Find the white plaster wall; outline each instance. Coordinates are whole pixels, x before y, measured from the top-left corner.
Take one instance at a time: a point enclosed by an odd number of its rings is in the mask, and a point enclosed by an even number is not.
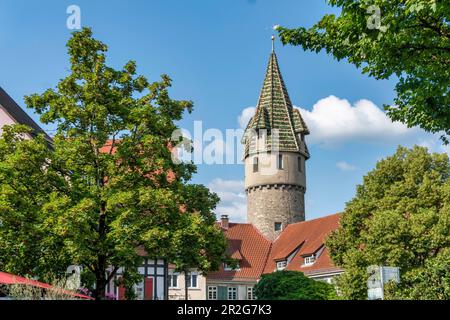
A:
[[[239,285],[238,288],[238,300],[247,300],[247,286],[243,285]]]
[[[283,169],[278,169],[277,166],[278,153],[261,153],[249,156],[245,159],[245,188],[256,186],[272,184],[288,184],[306,187],[306,183],[305,160],[304,156],[299,153],[289,152],[280,152],[283,156]],[[253,162],[255,157],[258,157],[258,172],[253,172]],[[302,171],[299,171],[298,166],[298,157],[301,157],[302,165]]]
[[[16,123],[10,116],[3,108],[0,104],[0,136],[3,132],[3,130],[2,129],[4,125],[11,125]]]

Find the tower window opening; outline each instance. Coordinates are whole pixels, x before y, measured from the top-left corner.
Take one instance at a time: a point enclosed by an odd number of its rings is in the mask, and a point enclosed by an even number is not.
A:
[[[278,156],[278,166],[277,166],[279,170],[283,170],[284,169],[283,162],[283,156],[284,155],[280,154]]]
[[[266,129],[257,129],[257,141],[256,139],[257,150],[264,150],[266,145]]]
[[[280,222],[275,222],[274,225],[274,231],[281,231],[282,229],[282,223]]]
[[[302,164],[302,158],[300,157],[298,157],[298,171],[301,172],[303,171]]]
[[[258,157],[254,157],[253,160],[253,172],[258,172],[259,168]]]

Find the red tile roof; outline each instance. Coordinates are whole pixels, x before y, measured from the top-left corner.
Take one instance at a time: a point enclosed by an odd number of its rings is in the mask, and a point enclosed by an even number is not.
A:
[[[118,141],[117,140],[113,142],[113,140],[107,140],[104,146],[99,149],[99,152],[102,153],[110,153],[115,154],[115,153],[117,149],[117,145]],[[114,143],[114,147],[113,145]]]
[[[268,273],[273,272],[276,268],[276,261],[289,259],[286,270],[293,270],[308,273],[320,272],[322,270],[340,270],[334,266],[329,256],[328,249],[324,246],[324,242],[328,234],[339,226],[340,214],[334,214],[320,218],[288,225],[286,228],[274,242],[265,267],[264,273]],[[308,266],[303,266],[304,262],[304,257],[320,252],[313,265]]]
[[[340,214],[334,214],[325,217],[293,224],[287,226],[276,240],[272,243],[267,239],[251,224],[234,223],[230,223],[228,229],[222,229],[228,240],[229,246],[227,252],[233,259],[239,260],[240,270],[232,271],[224,271],[222,267],[218,272],[213,272],[208,274],[208,279],[226,281],[231,281],[258,280],[263,273],[270,273],[276,270],[276,261],[290,259],[285,270],[290,270],[301,271],[308,275],[314,274],[340,271],[340,269],[333,265],[327,249],[324,245],[325,238],[330,232],[339,226]],[[311,266],[303,266],[304,262],[304,256],[314,254],[320,252],[320,254]]]
[[[228,252],[232,258],[239,260],[239,270],[229,271],[225,271],[222,266],[219,271],[208,273],[208,279],[249,281],[254,281],[259,279],[264,269],[271,246],[271,242],[262,235],[252,224],[236,223],[229,223],[228,229],[222,229],[229,242],[229,247]]]

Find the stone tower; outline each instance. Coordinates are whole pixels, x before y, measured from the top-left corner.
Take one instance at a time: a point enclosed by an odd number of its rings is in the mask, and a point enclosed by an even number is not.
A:
[[[305,136],[310,133],[298,110],[293,107],[281,75],[276,55],[272,44],[272,49],[264,82],[257,105],[255,115],[250,120],[243,136],[245,172],[245,188],[247,196],[247,219],[269,239],[273,241],[288,224],[303,221],[305,217],[304,195],[306,190],[306,184],[305,161],[310,157],[305,141]]]

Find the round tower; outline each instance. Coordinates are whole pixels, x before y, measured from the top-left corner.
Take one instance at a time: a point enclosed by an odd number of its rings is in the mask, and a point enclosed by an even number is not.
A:
[[[310,133],[298,110],[293,107],[281,75],[276,55],[272,49],[263,86],[254,116],[248,123],[243,139],[244,149],[245,179],[245,188],[247,196],[247,219],[263,234],[270,240],[274,240],[288,224],[303,221],[305,217],[304,195],[306,190],[306,170],[305,161],[310,157],[305,141],[305,136]]]

